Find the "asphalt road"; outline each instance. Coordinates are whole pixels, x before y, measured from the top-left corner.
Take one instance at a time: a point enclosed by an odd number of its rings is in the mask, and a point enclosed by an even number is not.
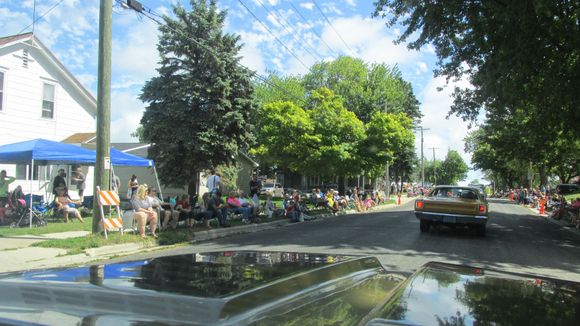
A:
[[[429,233],[420,233],[418,220],[414,217],[412,203],[387,211],[338,217],[326,220],[302,223],[263,232],[239,235],[172,249],[136,255],[129,258],[139,259],[164,255],[227,250],[256,250],[368,255],[376,256],[388,270],[408,275],[428,261],[437,261],[547,276],[569,280],[580,281],[580,236],[531,213],[529,209],[501,201],[495,201],[490,204],[490,218],[486,237],[479,237],[472,231],[466,228],[453,229],[442,227],[431,229]]]

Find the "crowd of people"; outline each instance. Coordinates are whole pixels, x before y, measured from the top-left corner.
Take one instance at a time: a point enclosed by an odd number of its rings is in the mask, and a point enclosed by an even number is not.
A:
[[[159,195],[156,188],[139,183],[137,175],[133,174],[127,182],[127,194],[134,217],[137,232],[145,238],[147,228],[152,237],[157,237],[157,230],[175,229],[181,224],[186,227],[192,227],[197,223],[202,223],[207,228],[212,228],[210,221],[215,220],[221,227],[228,227],[230,219],[239,218],[242,223],[257,223],[261,218],[286,217],[293,222],[309,220],[312,209],[326,209],[335,215],[346,209],[355,209],[359,211],[369,210],[385,201],[384,194],[376,191],[362,191],[358,188],[352,189],[341,195],[334,189],[321,190],[313,189],[311,194],[305,195],[298,191],[293,191],[286,194],[279,208],[272,195],[262,193],[262,181],[253,172],[249,185],[250,192],[232,191],[225,195],[221,194],[222,184],[221,176],[211,169],[206,181],[207,191],[200,198],[196,195],[192,196],[185,194],[163,200]],[[52,203],[55,213],[63,217],[65,223],[72,217],[82,222],[84,221],[78,209],[82,204],[85,186],[85,176],[80,166],[73,166],[69,181],[78,188],[80,198],[74,200],[69,196],[66,169],[59,169],[52,183],[52,192],[54,196]],[[0,218],[4,216],[8,199],[8,185],[16,179],[7,175],[3,170],[0,174]],[[119,178],[115,177],[112,189],[118,192],[120,184]]]
[[[568,224],[577,228],[580,228],[580,197],[579,197],[569,203],[565,196],[557,194],[556,192],[549,193],[544,189],[530,188],[520,187],[522,188],[509,189],[505,195],[510,201],[522,206],[526,206],[537,209],[542,213],[544,212],[549,213],[552,218],[559,220],[565,220]]]

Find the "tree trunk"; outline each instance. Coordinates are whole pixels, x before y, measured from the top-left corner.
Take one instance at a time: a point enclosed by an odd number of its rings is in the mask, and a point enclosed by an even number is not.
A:
[[[541,165],[539,168],[540,182],[540,189],[541,189],[547,185],[547,181],[546,170],[545,165]]]
[[[199,173],[196,171],[194,171],[194,172],[192,175],[188,185],[188,194],[191,196],[198,195],[199,193]]]
[[[345,192],[345,177],[343,176],[339,176],[338,179],[338,188],[339,194],[344,194]]]

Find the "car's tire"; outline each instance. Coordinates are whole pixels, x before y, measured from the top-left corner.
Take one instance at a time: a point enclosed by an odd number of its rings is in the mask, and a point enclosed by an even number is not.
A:
[[[479,224],[476,228],[476,234],[481,237],[484,237],[486,234],[486,225],[484,224],[480,225]]]
[[[420,231],[426,233],[424,232],[428,232],[430,228],[430,224],[429,222],[424,220],[420,220]]]

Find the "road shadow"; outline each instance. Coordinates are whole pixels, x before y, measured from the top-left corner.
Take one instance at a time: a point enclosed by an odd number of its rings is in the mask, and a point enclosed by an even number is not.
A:
[[[412,211],[406,210],[383,212],[374,212],[349,216],[342,216],[314,223],[305,223],[259,233],[246,234],[204,242],[201,246],[236,248],[243,249],[247,248],[279,251],[283,248],[297,248],[306,252],[350,253],[355,254],[413,257],[423,260],[456,261],[502,270],[507,265],[518,265],[524,270],[528,269],[561,270],[571,273],[580,273],[580,236],[564,231],[559,227],[532,215],[523,208],[509,204],[508,211],[502,211],[502,205],[490,210],[492,215],[485,238],[478,236],[471,229],[459,227],[455,229],[439,226],[426,233],[419,232],[419,224]]]

